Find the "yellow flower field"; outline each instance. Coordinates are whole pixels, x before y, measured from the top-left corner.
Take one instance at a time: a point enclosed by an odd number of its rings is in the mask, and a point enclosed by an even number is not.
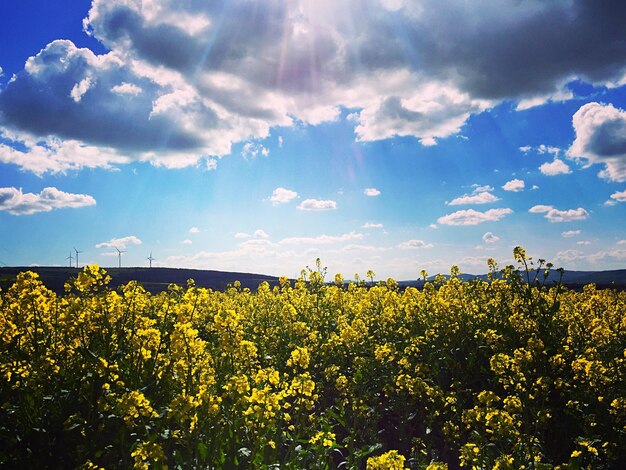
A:
[[[59,297],[43,286],[34,273],[24,272],[0,299],[0,466],[6,468],[248,468],[485,469],[619,469],[626,461],[626,293],[586,286],[583,292],[569,291],[559,285],[543,286],[544,261],[533,267],[521,249],[514,251],[520,268],[506,267],[501,271],[490,260],[491,281],[461,281],[454,266],[451,277],[425,283],[424,289],[399,289],[396,281],[344,283],[340,275],[328,284],[320,264],[295,281],[281,278],[280,286],[272,288],[266,283],[253,292],[236,284],[222,293],[188,284],[153,296],[133,281],[116,291],[107,288],[108,275],[96,266],[89,266],[66,285],[67,294]]]

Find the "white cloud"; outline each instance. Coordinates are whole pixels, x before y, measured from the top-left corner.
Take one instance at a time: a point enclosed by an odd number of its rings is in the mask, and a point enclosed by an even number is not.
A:
[[[626,190],[622,191],[613,193],[610,197],[612,199],[618,202],[626,202]]]
[[[255,158],[260,155],[267,157],[269,154],[269,149],[258,143],[254,142],[247,142],[243,147],[242,151],[242,155],[245,158]]]
[[[71,170],[79,170],[83,168],[100,168],[111,169],[112,165],[126,163],[131,160],[118,154],[112,149],[101,147],[84,145],[75,140],[62,140],[51,136],[40,140],[31,137],[26,134],[16,134],[0,127],[0,137],[4,139],[9,143],[0,143],[0,163],[14,164],[25,171],[29,171],[39,176],[48,173],[64,173]]]
[[[364,190],[364,194],[367,196],[372,197],[376,197],[380,195],[381,193],[378,189],[374,188],[367,188]]]
[[[613,181],[622,182],[626,181],[626,111],[616,108],[610,104],[603,104],[592,102],[582,106],[573,116],[573,124],[576,135],[575,139],[568,151],[568,155],[572,158],[584,160],[591,164],[604,164],[604,169],[598,174],[603,178]]]
[[[575,237],[576,236],[580,235],[581,231],[582,230],[569,230],[561,233],[562,237],[567,238]]]
[[[328,244],[363,239],[363,234],[354,231],[337,236],[325,235],[325,234],[315,237],[290,237],[282,239],[279,243],[281,245],[313,245]]]
[[[230,154],[233,144],[267,139],[271,129],[337,120],[341,109],[350,109],[357,140],[368,141],[398,136],[412,136],[425,145],[434,145],[440,140],[460,132],[470,116],[510,99],[521,109],[573,96],[565,85],[576,78],[616,87],[625,77],[621,15],[604,15],[602,2],[589,2],[573,9],[570,2],[491,2],[375,0],[342,3],[339,9],[331,2],[254,2],[233,0],[225,10],[221,2],[94,0],[83,28],[110,52],[97,55],[68,41],[54,41],[28,60],[24,69],[0,92],[0,110],[6,127],[44,139],[54,138],[78,142],[78,146],[102,149],[101,166],[116,166],[132,161],[146,161],[170,168],[195,165],[203,158]],[[268,148],[247,148],[243,151],[262,155]],[[39,171],[55,171],[56,166],[39,164]],[[535,44],[542,44],[542,54],[536,54]]]
[[[482,238],[485,243],[494,243],[498,241],[499,239],[499,237],[490,232],[486,232],[483,236]]]
[[[254,238],[269,238],[269,236],[265,231],[261,229],[257,229],[256,231],[255,229],[254,235],[253,233]]]
[[[591,241],[585,240],[580,240],[582,241],[577,241],[576,244],[579,245],[590,245],[591,243]]]
[[[469,225],[475,225],[486,222],[497,221],[501,219],[505,216],[514,212],[509,208],[502,208],[498,209],[491,209],[485,212],[477,211],[473,209],[456,211],[456,212],[443,216],[438,219],[438,223],[444,225],[462,226]]]
[[[522,180],[518,179],[514,179],[505,183],[502,187],[505,191],[518,192],[523,190],[525,186],[525,182]]]
[[[529,210],[530,213],[544,213],[548,212],[553,209],[553,206],[547,205],[536,205],[532,207]]]
[[[528,212],[535,213],[545,213],[545,218],[552,222],[568,222],[576,220],[583,220],[587,219],[589,215],[587,211],[583,208],[564,210],[560,210],[548,205],[537,205],[530,208]]]
[[[620,245],[626,245],[626,239],[622,239],[624,240],[620,240],[615,244]]]
[[[573,92],[568,89],[558,89],[551,93],[544,94],[540,94],[520,100],[515,110],[521,111],[542,105],[548,102],[561,102],[569,100],[573,98]]]
[[[434,246],[430,243],[428,243],[421,240],[413,239],[414,240],[409,240],[398,245],[398,248],[403,249],[425,248],[431,248]]]
[[[542,144],[537,147],[537,152],[541,154],[550,154],[554,155],[555,159],[558,156],[561,151],[561,149],[557,147],[545,145],[546,144]]]
[[[142,88],[132,83],[125,82],[115,86],[110,90],[117,94],[137,96],[142,92]]]
[[[258,239],[265,239],[269,238],[269,236],[265,231],[261,229],[256,229],[252,234],[245,232],[239,232],[235,233],[234,237],[237,239],[247,239],[251,238]]]
[[[192,227],[189,229],[189,233],[195,234],[200,233],[200,229],[197,227]]]
[[[372,229],[383,228],[383,224],[381,223],[375,223],[367,222],[361,226],[361,228],[368,229]]]
[[[298,193],[295,191],[281,187],[277,187],[273,192],[269,200],[275,205],[282,204],[289,202],[294,199],[298,197]]]
[[[306,199],[300,203],[297,207],[297,209],[307,211],[317,211],[336,210],[337,206],[336,202],[331,200]]]
[[[404,97],[394,93],[380,94],[380,98],[359,113],[359,123],[355,129],[358,141],[370,141],[386,139],[396,136],[417,136],[421,144],[425,146],[436,145],[437,140],[458,133],[470,115],[488,109],[493,104],[488,100],[476,99],[452,85],[434,81],[424,81],[413,75],[400,71],[392,80],[398,82],[398,91],[403,92]]]
[[[486,192],[490,192],[494,191],[494,187],[493,187],[489,185],[485,185],[473,184],[472,186],[474,194],[479,193]]]
[[[531,190],[538,190],[539,188],[539,186],[537,185],[533,185],[531,188]]]
[[[500,199],[486,190],[486,187],[478,186],[470,196],[466,194],[460,197],[457,197],[447,204],[450,205],[477,204],[483,204],[496,202]],[[490,190],[494,190],[491,187]]]
[[[70,93],[70,97],[75,101],[73,102],[79,103],[84,95],[89,89],[92,85],[91,77],[86,77],[78,83],[73,87]]]
[[[106,242],[102,242],[95,245],[96,248],[114,248],[123,249],[130,245],[141,245],[142,241],[138,238],[135,235],[119,238],[114,238]]]
[[[567,174],[571,173],[569,166],[561,160],[556,158],[551,162],[547,162],[542,164],[539,169],[543,175],[552,176],[560,174]]]
[[[91,195],[67,193],[53,187],[46,187],[39,193],[23,193],[22,188],[8,187],[0,188],[0,211],[6,211],[13,215],[30,215],[39,212],[48,212],[54,209],[67,208],[77,208],[95,205],[96,201]]]
[[[189,239],[186,239],[182,241],[181,244],[189,245],[193,243],[193,241]]]
[[[218,163],[218,161],[214,158],[209,158],[205,160],[206,164],[206,168],[208,171],[212,171],[217,169]]]
[[[555,261],[565,261],[569,262],[580,261],[584,261],[592,263],[596,263],[600,261],[615,261],[623,263],[626,258],[626,250],[620,249],[616,249],[612,250],[603,250],[592,253],[587,253],[577,250],[566,250],[558,252]]]

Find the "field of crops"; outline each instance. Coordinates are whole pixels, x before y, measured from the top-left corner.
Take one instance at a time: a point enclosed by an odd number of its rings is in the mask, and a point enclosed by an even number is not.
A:
[[[186,288],[171,286],[167,292],[152,296],[134,281],[115,291],[107,288],[108,277],[103,270],[91,265],[67,284],[67,295],[59,297],[44,287],[33,273],[22,273],[13,286],[0,295],[0,466],[7,468],[202,468],[533,469],[619,469],[626,463],[626,293],[587,286],[583,292],[569,291],[558,285],[542,286],[543,261],[537,279],[521,249],[514,251],[521,268],[505,267],[496,279],[497,266],[491,261],[492,282],[459,280],[454,266],[450,278],[427,282],[423,289],[399,289],[394,280],[345,282],[340,275],[329,279],[321,265],[305,271],[297,282],[281,277],[281,285],[272,289],[265,283],[253,292],[235,285],[223,292],[197,288],[191,280]]]

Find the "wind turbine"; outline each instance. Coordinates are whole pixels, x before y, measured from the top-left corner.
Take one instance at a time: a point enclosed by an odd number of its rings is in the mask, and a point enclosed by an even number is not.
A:
[[[77,250],[74,246],[74,250],[76,254],[76,268],[79,268],[79,253],[80,253],[84,252],[82,251]]]
[[[119,248],[115,247],[115,248],[118,252],[118,267],[121,268],[121,255],[127,251],[125,250],[119,250]]]
[[[73,255],[72,257],[72,252],[70,249],[70,255],[65,259],[69,259],[69,266],[71,269],[72,265],[72,262],[74,259]]]
[[[153,259],[152,252],[150,252],[150,256],[147,258],[145,259],[149,260],[149,267],[152,268],[152,261],[156,260],[155,259],[154,257]]]

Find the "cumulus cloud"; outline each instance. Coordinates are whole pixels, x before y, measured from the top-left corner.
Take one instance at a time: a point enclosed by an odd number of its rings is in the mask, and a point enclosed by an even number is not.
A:
[[[505,183],[502,187],[505,191],[518,192],[522,191],[523,190],[525,186],[525,182],[522,180],[518,179],[514,179]]]
[[[190,239],[186,239],[181,242],[181,244],[183,244],[188,245],[193,243],[194,242]]]
[[[378,189],[374,188],[367,188],[364,190],[364,194],[367,196],[372,197],[376,197],[380,195],[381,193]]]
[[[269,200],[275,205],[287,203],[294,199],[298,197],[298,193],[295,191],[281,187],[277,187],[273,192]]]
[[[576,135],[575,139],[568,151],[568,155],[572,158],[585,160],[588,164],[602,164],[605,168],[598,174],[603,178],[613,181],[622,182],[626,181],[626,111],[616,108],[612,105],[593,102],[582,105],[573,117],[573,124]]]
[[[106,242],[102,242],[95,245],[96,248],[110,248],[125,249],[129,245],[141,245],[142,241],[134,235],[130,235],[132,236],[128,236],[120,238],[114,238]]]
[[[582,230],[568,230],[570,231],[565,231],[561,233],[562,237],[567,238],[575,237],[576,236],[580,235],[581,231]]]
[[[482,238],[485,243],[494,243],[498,241],[499,239],[499,237],[490,232],[486,232],[483,236]]]
[[[8,187],[0,188],[0,211],[6,211],[13,215],[29,215],[41,212],[48,212],[54,209],[67,208],[77,208],[95,205],[96,201],[92,196],[83,194],[76,194],[64,192],[54,187],[46,187],[39,193],[23,193],[22,188]]]
[[[195,234],[200,233],[200,229],[197,227],[192,227],[189,229],[189,233]]]
[[[433,244],[425,242],[422,240],[412,239],[414,240],[409,240],[398,245],[398,248],[403,249],[425,248],[432,248]]]
[[[478,204],[484,204],[489,203],[496,202],[500,199],[492,194],[493,188],[489,186],[476,186],[474,190],[471,195],[466,194],[462,196],[456,198],[447,204],[450,205]]]
[[[549,2],[508,0],[493,3],[427,0],[421,2],[366,0],[338,5],[328,1],[252,2],[242,0],[206,2],[94,0],[84,29],[111,51],[100,56],[64,40],[53,41],[30,60],[0,94],[1,127],[42,140],[52,138],[74,141],[80,146],[107,150],[100,166],[116,166],[136,159],[174,168],[193,165],[203,158],[230,154],[232,144],[267,138],[272,128],[300,123],[315,124],[340,118],[340,108],[351,109],[357,140],[368,141],[408,135],[428,146],[460,131],[469,117],[506,100],[517,101],[519,109],[571,97],[566,83],[578,79],[595,84],[614,86],[624,83],[626,57],[623,1],[590,2],[583,0]],[[64,171],[40,162],[23,168],[44,171]],[[262,155],[266,148],[248,149]],[[85,167],[68,163],[64,169]]]
[[[534,213],[545,213],[544,217],[551,222],[568,222],[576,220],[584,220],[588,218],[589,214],[584,208],[580,207],[576,209],[563,210],[559,210],[549,205],[535,205],[529,209],[529,212]]]
[[[39,140],[31,137],[26,134],[16,134],[0,128],[0,136],[5,142],[0,141],[0,162],[15,165],[23,170],[28,171],[40,176],[46,173],[64,173],[71,170],[79,170],[85,168],[104,168],[108,169],[117,164],[129,163],[129,159],[117,153],[115,149],[86,145],[76,140],[64,140],[54,137],[49,137]]]
[[[336,201],[330,200],[306,199],[300,203],[297,207],[297,209],[307,211],[318,211],[335,210],[337,207]]]
[[[566,163],[556,157],[552,162],[547,162],[542,164],[539,169],[543,175],[552,176],[560,174],[567,174],[572,172],[569,167]]]
[[[460,226],[471,225],[477,225],[481,223],[497,221],[501,219],[505,216],[514,212],[509,208],[501,208],[499,209],[491,209],[484,212],[477,211],[473,209],[462,210],[443,216],[438,219],[438,223],[444,225]]]

